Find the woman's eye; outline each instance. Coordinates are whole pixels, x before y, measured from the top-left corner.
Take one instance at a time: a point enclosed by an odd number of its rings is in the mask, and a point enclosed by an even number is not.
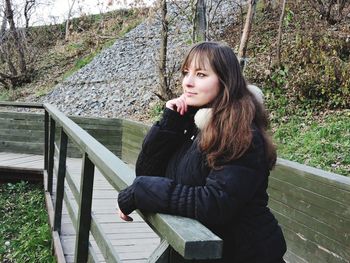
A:
[[[184,76],[188,74],[188,71],[182,71],[182,75]]]
[[[199,77],[205,77],[206,75],[204,73],[198,72],[197,75]]]

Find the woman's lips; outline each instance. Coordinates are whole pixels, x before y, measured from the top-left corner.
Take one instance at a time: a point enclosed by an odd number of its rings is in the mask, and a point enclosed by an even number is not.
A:
[[[187,96],[191,97],[196,95],[198,93],[190,92],[186,92],[186,96]]]

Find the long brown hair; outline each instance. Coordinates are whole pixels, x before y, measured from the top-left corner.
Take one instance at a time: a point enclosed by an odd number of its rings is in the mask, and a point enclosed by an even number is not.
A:
[[[209,122],[201,132],[199,144],[200,149],[206,154],[209,167],[218,168],[225,163],[240,158],[247,151],[251,144],[253,136],[253,124],[260,130],[265,142],[265,151],[270,170],[272,169],[276,161],[276,150],[269,135],[267,133],[269,122],[267,113],[264,107],[247,88],[247,84],[243,76],[237,59],[231,48],[223,44],[216,42],[202,42],[195,45],[191,48],[186,56],[181,69],[182,71],[189,66],[193,60],[201,68],[205,67],[205,63],[209,61],[211,67],[219,79],[220,91],[218,95],[209,106],[212,108],[212,116]]]

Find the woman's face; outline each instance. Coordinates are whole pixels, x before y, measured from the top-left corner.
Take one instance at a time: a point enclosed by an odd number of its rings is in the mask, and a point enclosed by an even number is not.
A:
[[[208,60],[206,60],[201,67],[196,63],[196,59],[193,59],[189,66],[183,69],[183,78],[182,82],[183,92],[185,96],[186,102],[188,106],[199,107],[206,105],[212,102],[216,98],[219,93],[220,89],[218,76],[216,74],[212,69]]]

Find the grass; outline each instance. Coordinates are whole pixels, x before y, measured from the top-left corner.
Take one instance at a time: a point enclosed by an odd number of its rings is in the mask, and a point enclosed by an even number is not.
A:
[[[275,126],[274,138],[278,146],[278,153],[280,157],[308,165],[314,167],[344,175],[349,176],[350,168],[350,111],[343,111],[340,113],[331,113],[321,118],[312,116],[310,117],[295,116],[285,123]]]
[[[317,109],[310,108],[307,103],[298,105],[286,97],[281,89],[264,89],[266,101],[266,105],[270,112],[271,120],[271,127],[273,132],[274,140],[277,145],[278,152],[278,156],[282,158],[343,175],[350,176],[350,110],[341,110],[335,111],[325,110],[321,111]]]
[[[0,262],[12,263],[17,262],[56,262],[51,253],[51,238],[44,198],[42,186],[28,184],[24,182],[13,184],[0,184]]]

